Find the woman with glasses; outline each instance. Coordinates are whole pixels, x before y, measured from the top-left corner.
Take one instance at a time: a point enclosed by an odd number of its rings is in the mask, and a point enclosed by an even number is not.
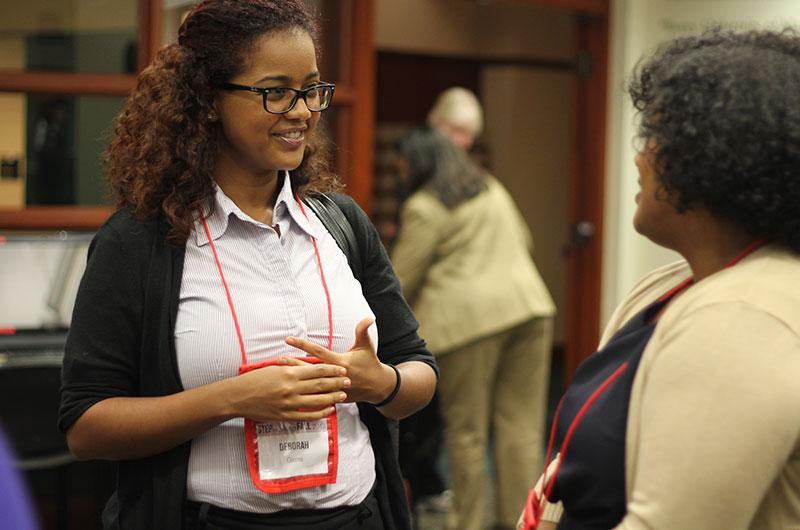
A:
[[[317,69],[316,24],[300,0],[206,0],[198,4],[181,25],[178,42],[163,49],[142,76],[119,117],[107,156],[110,182],[120,208],[96,234],[78,295],[64,361],[60,423],[76,456],[118,461],[118,486],[104,513],[104,527],[124,529],[185,528],[263,529],[276,528],[358,529],[410,528],[392,435],[393,422],[420,409],[432,396],[437,373],[376,233],[365,215],[348,196],[328,193],[350,225],[363,266],[357,271],[306,201],[309,194],[339,189],[318,124],[335,91]]]
[[[640,152],[635,156],[640,188],[632,226],[651,241],[679,253],[684,260],[656,269],[641,280],[614,313],[598,349],[577,368],[554,421],[553,451],[558,453],[530,496],[521,528],[652,530],[783,530],[800,527],[800,246],[800,39],[797,31],[734,33],[715,30],[669,42],[641,65],[628,91],[640,116]]]

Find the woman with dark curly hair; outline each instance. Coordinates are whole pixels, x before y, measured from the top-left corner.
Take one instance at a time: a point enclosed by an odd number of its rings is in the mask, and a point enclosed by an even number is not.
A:
[[[340,186],[330,171],[318,120],[333,98],[333,85],[323,82],[317,67],[316,22],[300,0],[206,0],[198,4],[181,25],[178,42],[163,49],[144,72],[117,121],[114,138],[107,153],[110,180],[120,208],[96,234],[76,302],[64,362],[59,424],[76,456],[118,461],[117,490],[104,511],[104,527],[117,529],[194,528],[255,529],[281,528],[354,529],[411,528],[392,435],[396,421],[428,403],[436,383],[436,365],[417,333],[417,324],[403,299],[386,254],[368,218],[347,196],[331,192]],[[328,208],[338,207],[360,259],[351,262],[328,231],[331,221],[308,207],[311,193],[327,192]]]
[[[635,160],[640,176],[634,227],[657,244],[678,251],[685,260],[660,268],[643,278],[613,314],[598,350],[579,367],[559,408],[552,437],[559,451],[531,494],[519,528],[560,529],[707,530],[800,528],[800,333],[800,73],[800,36],[795,31],[735,33],[716,30],[670,42],[643,64],[629,90],[640,115],[642,148]]]

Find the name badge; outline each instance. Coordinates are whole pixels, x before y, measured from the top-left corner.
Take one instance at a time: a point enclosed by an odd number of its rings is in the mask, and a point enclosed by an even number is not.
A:
[[[245,447],[248,466],[252,482],[259,490],[269,493],[283,493],[300,489],[335,483],[338,469],[338,425],[336,411],[322,420],[309,421],[257,422],[245,418]],[[260,363],[243,365],[240,369],[239,374],[278,363],[274,360]],[[319,359],[312,357],[305,357],[301,360],[311,363],[320,363]]]

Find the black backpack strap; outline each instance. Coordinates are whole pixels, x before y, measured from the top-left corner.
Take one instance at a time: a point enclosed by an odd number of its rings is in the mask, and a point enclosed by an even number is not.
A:
[[[302,200],[316,215],[334,239],[346,257],[355,278],[360,281],[363,268],[361,257],[355,234],[347,218],[337,204],[327,195],[320,193],[309,193]]]

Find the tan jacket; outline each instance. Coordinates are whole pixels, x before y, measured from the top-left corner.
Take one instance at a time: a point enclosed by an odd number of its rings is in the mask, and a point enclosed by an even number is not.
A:
[[[616,528],[620,530],[800,530],[800,257],[773,247],[764,247],[733,266],[696,283],[673,301],[662,315],[643,354],[632,388],[626,437],[626,473],[627,515]],[[691,274],[686,262],[679,262],[654,271],[642,279],[612,317],[602,339],[603,344],[633,315]],[[547,520],[558,520],[558,509],[550,507]]]
[[[404,293],[420,323],[420,334],[428,343],[430,350],[438,355],[481,338],[502,331],[536,316],[551,316],[555,314],[555,306],[530,256],[531,238],[526,225],[509,194],[495,178],[488,178],[488,190],[452,210],[447,209],[433,194],[424,190],[417,192],[406,201],[401,212],[400,233],[392,254],[392,259]]]

